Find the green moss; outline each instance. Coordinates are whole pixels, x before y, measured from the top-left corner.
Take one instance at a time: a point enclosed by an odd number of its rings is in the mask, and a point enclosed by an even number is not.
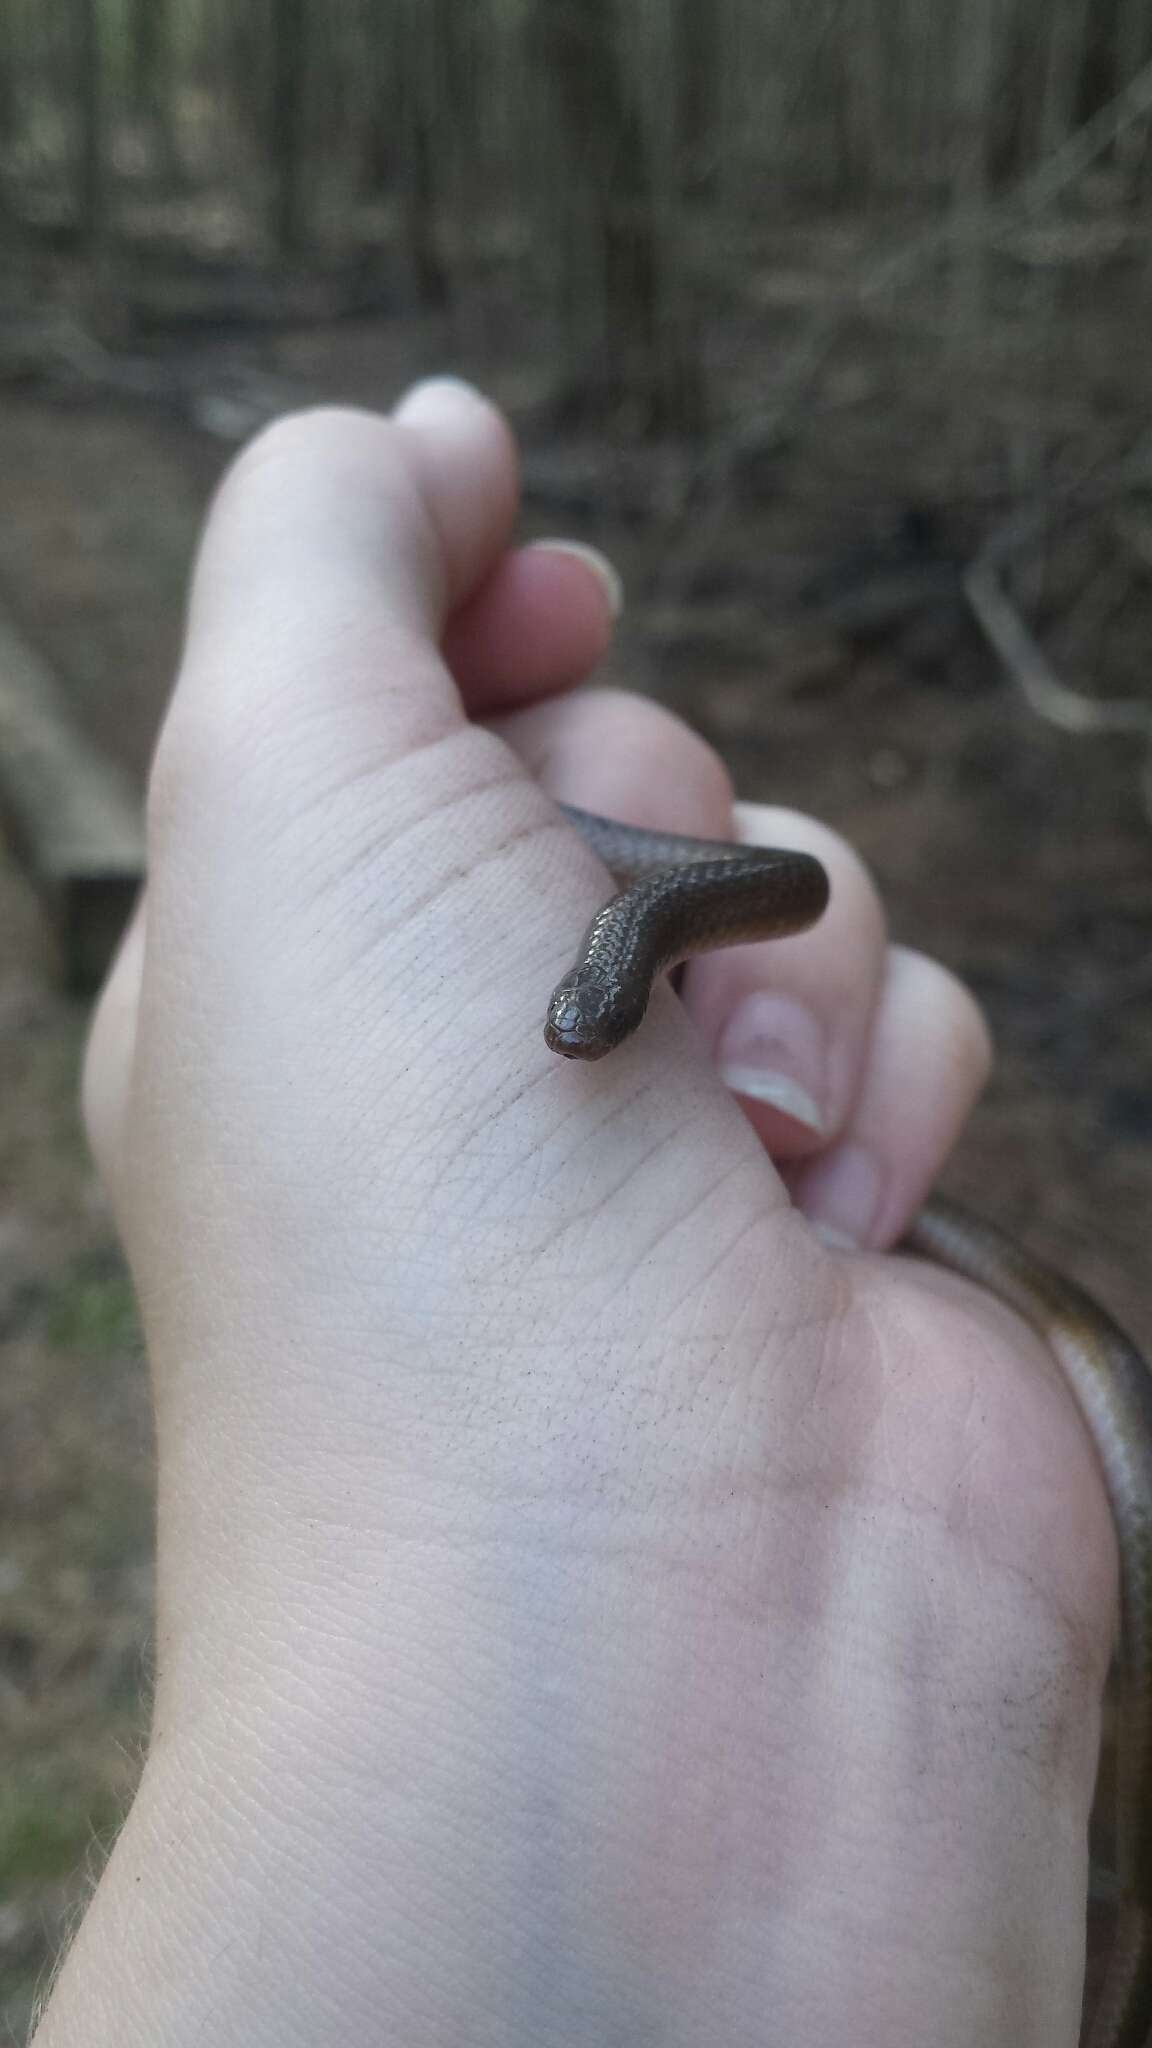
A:
[[[0,1794],[0,1896],[14,1894],[18,1889],[65,1878],[95,1855],[100,1861],[120,1822],[120,1814],[114,1811],[106,1793],[99,1797],[96,1809],[75,1784],[54,1782],[50,1776],[30,1770],[18,1782],[6,1784]]]
[[[95,1270],[82,1267],[56,1295],[48,1310],[47,1331],[50,1343],[58,1350],[105,1353],[140,1349],[141,1337],[133,1291],[127,1274],[119,1265]]]

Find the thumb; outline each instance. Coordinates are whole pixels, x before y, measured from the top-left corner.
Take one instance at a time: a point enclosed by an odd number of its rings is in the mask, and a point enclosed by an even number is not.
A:
[[[205,756],[210,770],[234,749],[257,754],[304,721],[320,772],[334,768],[340,733],[358,766],[368,725],[375,759],[393,758],[448,731],[462,716],[457,692],[436,650],[446,615],[466,598],[506,548],[516,509],[516,460],[510,434],[499,414],[468,386],[445,379],[417,386],[393,418],[333,408],[287,417],[259,435],[228,474],[209,517],[195,571],[182,667],[158,750],[156,781],[192,779]]]
[[[502,556],[517,510],[515,445],[501,416],[465,384],[444,378],[415,386],[391,418],[328,409],[281,420],[255,440],[228,473],[210,515],[196,567],[181,671],[165,723],[150,794],[148,927],[168,936],[164,952],[187,960],[197,919],[210,917],[214,891],[205,887],[205,860],[235,870],[237,840],[275,842],[284,806],[308,814],[308,779],[321,792],[445,734],[463,720],[457,693],[435,649],[446,613],[456,610]],[[90,1144],[115,1202],[121,1178],[124,1120],[134,1064],[145,951],[145,921],[141,904],[97,1007],[88,1046],[83,1093]],[[290,747],[293,731],[306,734],[306,745]]]

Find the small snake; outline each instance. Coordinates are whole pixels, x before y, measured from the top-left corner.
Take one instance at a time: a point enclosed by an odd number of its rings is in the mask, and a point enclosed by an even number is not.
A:
[[[1120,1899],[1112,1955],[1085,2048],[1152,2048],[1152,1373],[1132,1343],[1092,1297],[1026,1253],[1012,1239],[949,1200],[934,1196],[919,1213],[904,1241],[907,1247],[983,1286],[1022,1316],[1048,1344],[1069,1383],[1098,1453],[1116,1527],[1121,1564],[1116,1833]],[[562,805],[564,815],[623,887],[592,919],[576,962],[551,996],[544,1032],[549,1048],[571,1059],[596,1060],[613,1050],[641,1024],[656,977],[694,953],[803,931],[820,919],[829,899],[828,877],[820,863],[806,854],[648,832]]]

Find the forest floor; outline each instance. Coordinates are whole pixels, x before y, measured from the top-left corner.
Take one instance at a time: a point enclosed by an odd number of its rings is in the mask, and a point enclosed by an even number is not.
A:
[[[932,295],[846,319],[797,406],[764,412],[778,364],[862,252],[859,230],[844,224],[763,253],[711,348],[730,416],[766,419],[690,490],[682,450],[643,451],[559,420],[545,347],[530,359],[511,303],[478,332],[392,315],[325,318],[303,306],[267,322],[230,317],[210,276],[195,306],[166,282],[126,345],[78,350],[75,331],[0,305],[0,603],[61,675],[91,732],[142,774],[176,656],[188,560],[208,493],[242,432],[277,407],[319,396],[385,406],[412,377],[445,366],[469,373],[506,403],[527,445],[526,529],[593,540],[621,565],[630,608],[607,673],[671,704],[716,743],[745,796],[783,800],[830,820],[860,848],[880,879],[897,937],[938,954],[972,983],[989,1012],[1000,1053],[994,1081],[958,1156],[950,1182],[1096,1290],[1146,1343],[1152,1340],[1146,1253],[1152,1204],[1152,835],[1132,739],[1073,737],[1039,721],[1000,670],[964,604],[959,571],[1042,472],[1065,476],[1127,455],[1152,417],[1152,352],[1138,344],[1122,275],[1064,251],[1058,320],[1033,318],[1045,276],[1022,261],[997,271],[979,350],[964,354]],[[0,1461],[5,1501],[0,1583],[0,2039],[23,2040],[31,2004],[130,1795],[142,1750],[151,1598],[151,1473],[144,1369],[129,1288],[79,1132],[74,1099],[85,1017],[60,991],[52,940],[26,879],[0,856]],[[1107,696],[1143,690],[1152,617],[1152,493],[1118,489],[1089,509],[1051,512],[1042,566],[1028,562],[1028,607],[1070,683]]]

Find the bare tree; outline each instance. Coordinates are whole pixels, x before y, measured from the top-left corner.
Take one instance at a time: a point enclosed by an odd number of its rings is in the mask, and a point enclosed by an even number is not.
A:
[[[986,280],[986,246],[980,225],[990,197],[990,115],[993,104],[1001,10],[1000,0],[974,0],[956,16],[952,65],[953,75],[951,199],[960,219],[953,270],[956,335],[971,345],[983,321]]]
[[[638,101],[639,78],[622,60],[617,0],[585,0],[580,7],[557,7],[552,0],[534,0],[530,13],[531,50],[541,103],[551,113],[554,154],[550,186],[543,191],[544,229],[561,253],[560,282],[567,330],[580,364],[571,366],[572,397],[598,405],[633,402],[648,432],[697,426],[703,406],[698,361],[679,308],[673,310],[667,284],[676,267],[674,212],[666,178],[663,191]]]
[[[479,0],[91,0],[0,0],[0,121],[20,121],[27,148],[6,155],[10,205],[18,213],[23,177],[46,189],[68,178],[84,235],[106,238],[118,115],[131,114],[149,143],[150,168],[171,179],[197,146],[219,193],[254,220],[262,203],[277,246],[295,253],[332,217],[348,220],[358,251],[376,234],[389,267],[400,261],[411,303],[482,323],[493,255],[532,242],[525,275],[554,317],[572,401],[621,409],[654,432],[693,426],[703,415],[698,299],[705,279],[740,261],[772,213],[787,218],[799,195],[858,211],[877,193],[927,209],[941,200],[970,220],[995,204],[1000,188],[1052,153],[1152,58],[1151,0],[804,0]],[[984,321],[991,257],[975,235],[951,237],[952,330],[964,348]],[[1116,204],[1139,204],[1152,166],[1142,114],[1099,153],[1119,171]],[[359,202],[385,197],[393,233],[380,233],[381,210]]]
[[[1049,8],[1047,16],[1048,50],[1041,130],[1041,146],[1046,154],[1058,146],[1077,124],[1082,115],[1085,77],[1089,48],[1089,36],[1094,0],[1061,0],[1059,5]]]
[[[10,142],[15,124],[17,109],[17,59],[15,17],[11,11],[0,12],[0,146],[5,146]]]
[[[16,126],[18,103],[17,53],[14,21],[11,14],[1,14],[0,19],[0,150],[5,150],[10,145]],[[3,172],[3,161],[0,157],[0,232],[11,219],[11,209],[6,181]]]
[[[684,173],[693,183],[710,183],[717,149],[716,125],[720,86],[720,64],[726,25],[717,0],[710,6],[701,5],[699,0],[672,0],[672,31],[674,38],[674,67],[677,84],[677,141]]]
[[[304,112],[305,108],[307,11],[306,0],[272,0],[270,20],[269,151],[272,180],[272,233],[277,246],[285,255],[297,252],[305,240],[304,174]]]
[[[74,51],[76,58],[76,216],[85,243],[93,244],[102,238],[107,220],[107,165],[105,161],[105,57],[100,39],[100,0],[74,0]]]
[[[103,239],[107,226],[106,86],[102,45],[100,0],[72,0],[73,54],[77,140],[75,163],[75,215],[84,240],[91,248]]]
[[[171,0],[131,0],[128,30],[131,99],[135,113],[145,128],[154,166],[169,183],[180,183],[182,172],[175,120]]]
[[[455,0],[400,0],[396,46],[399,73],[401,161],[401,232],[407,271],[416,304],[429,311],[446,305],[449,294],[448,269],[439,244],[440,147],[448,138],[441,133],[440,61],[451,35],[450,15]]]
[[[893,71],[890,46],[899,34],[902,25],[897,14],[881,0],[846,0],[837,30],[842,84],[837,98],[840,109],[842,174],[846,188],[867,193],[885,182],[892,141],[889,86]]]
[[[428,311],[445,306],[449,296],[449,267],[440,242],[446,163],[454,151],[453,111],[446,107],[446,69],[454,44],[454,0],[369,0],[364,24],[366,40],[361,101],[361,131],[354,182],[363,195],[388,194],[396,200],[401,255],[412,303]]]
[[[398,40],[400,32],[397,0],[365,0],[362,19],[363,53],[359,85],[360,109],[354,177],[357,190],[368,198],[394,188],[399,168],[400,108],[398,90]]]
[[[1115,56],[1117,84],[1121,87],[1134,77],[1147,62],[1152,51],[1152,15],[1147,0],[1118,0],[1115,30]],[[1118,161],[1133,186],[1137,184],[1141,173],[1149,161],[1148,134],[1146,124],[1134,124],[1119,141],[1117,151]]]

